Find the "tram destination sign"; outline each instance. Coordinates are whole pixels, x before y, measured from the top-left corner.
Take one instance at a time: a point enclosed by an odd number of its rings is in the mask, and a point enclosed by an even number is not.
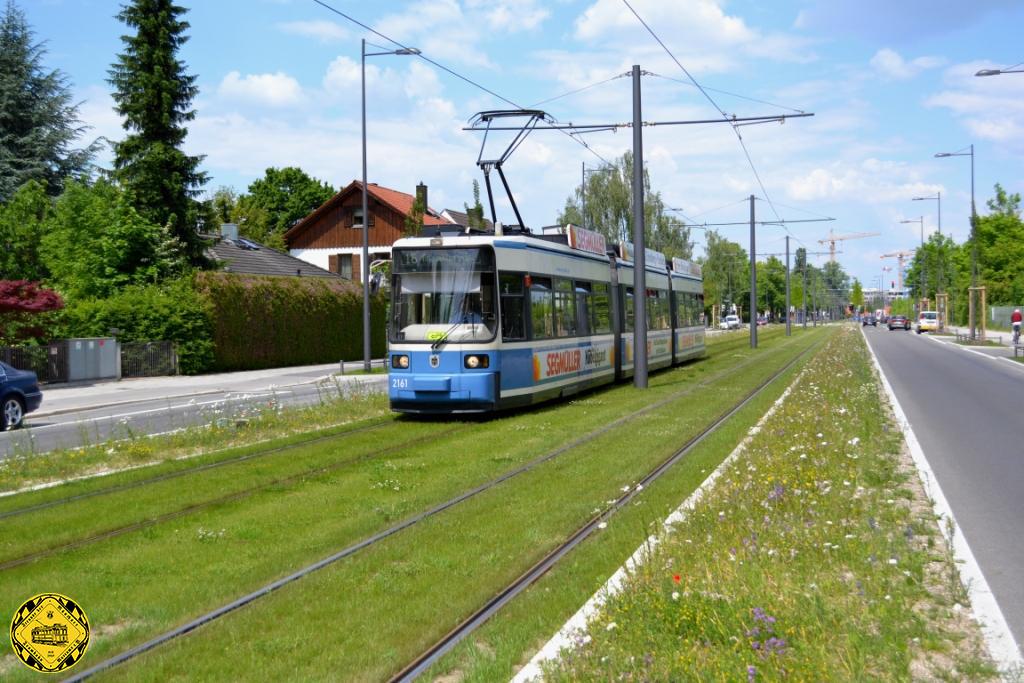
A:
[[[666,269],[666,260],[664,255],[660,252],[645,248],[645,265],[648,268],[661,269]],[[635,262],[634,254],[636,250],[632,242],[624,242],[620,244],[620,255],[623,259],[631,262]]]
[[[676,257],[673,257],[671,262],[672,264],[672,270],[677,273],[688,274],[700,278],[702,275],[702,270],[699,264]]]

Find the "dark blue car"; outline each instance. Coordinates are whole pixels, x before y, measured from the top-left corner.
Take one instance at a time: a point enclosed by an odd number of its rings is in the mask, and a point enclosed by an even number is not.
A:
[[[0,431],[15,429],[21,425],[25,415],[39,408],[42,401],[42,396],[35,373],[16,369],[6,363],[0,362]]]

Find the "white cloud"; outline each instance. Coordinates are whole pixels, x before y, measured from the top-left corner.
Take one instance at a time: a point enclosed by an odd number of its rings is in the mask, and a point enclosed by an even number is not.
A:
[[[493,30],[510,33],[519,31],[536,29],[551,14],[548,10],[538,6],[537,0],[468,0],[467,7],[473,10],[481,10],[489,27]]]
[[[351,34],[345,27],[335,22],[324,20],[315,20],[313,21],[297,21],[282,23],[277,26],[287,33],[315,39],[323,43],[336,42],[349,38]]]
[[[301,87],[296,79],[282,72],[259,74],[250,74],[243,77],[238,71],[231,71],[224,78],[218,87],[218,94],[225,99],[238,100],[275,107],[286,107],[301,104],[305,99]]]
[[[788,181],[786,189],[788,197],[803,201],[855,201],[871,204],[879,204],[898,201],[905,201],[910,197],[932,194],[943,189],[941,185],[924,182],[920,171],[904,163],[868,158],[858,165],[836,162],[826,167],[818,167]]]
[[[883,77],[892,80],[904,80],[912,78],[925,70],[941,66],[946,62],[942,58],[930,56],[919,57],[907,62],[903,57],[893,50],[888,48],[884,48],[877,51],[870,61],[870,65]]]

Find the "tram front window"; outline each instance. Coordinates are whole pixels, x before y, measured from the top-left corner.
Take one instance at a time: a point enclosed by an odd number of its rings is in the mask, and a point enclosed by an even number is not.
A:
[[[391,340],[395,342],[459,342],[488,341],[494,338],[497,328],[495,276],[492,251],[480,249],[397,250],[394,262],[395,272],[393,287]]]

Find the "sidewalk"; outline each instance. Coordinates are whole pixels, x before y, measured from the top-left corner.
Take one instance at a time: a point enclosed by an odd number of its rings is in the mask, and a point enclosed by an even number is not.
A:
[[[41,410],[32,414],[37,417],[157,399],[169,399],[216,393],[255,392],[312,383],[336,374],[339,381],[364,383],[382,379],[384,375],[359,375],[339,376],[339,362],[319,365],[280,368],[191,376],[170,376],[101,381],[60,385],[43,385],[44,400]],[[362,362],[346,362],[347,372],[361,370]],[[376,359],[373,364],[377,366],[382,362]]]
[[[1008,347],[1012,345],[1012,332],[997,330],[986,330],[986,340],[995,343]],[[970,335],[970,328],[967,326],[953,326],[947,325],[943,333],[949,335],[957,334]],[[980,327],[976,330],[980,333]]]

